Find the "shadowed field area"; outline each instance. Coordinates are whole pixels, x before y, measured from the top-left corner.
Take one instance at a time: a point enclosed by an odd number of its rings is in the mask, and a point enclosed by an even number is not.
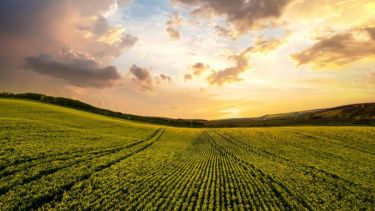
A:
[[[8,99],[0,99],[0,204],[1,210],[55,209],[59,210],[92,209],[169,210],[173,209],[194,210],[249,210],[270,210],[274,209],[287,210],[362,209],[372,209],[375,205],[375,128],[364,126],[306,126],[258,128],[179,128],[147,124],[108,117],[57,106],[28,101]]]

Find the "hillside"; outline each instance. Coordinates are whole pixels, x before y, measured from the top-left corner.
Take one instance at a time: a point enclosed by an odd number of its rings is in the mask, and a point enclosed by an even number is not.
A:
[[[188,128],[166,127],[109,117],[44,103],[13,99],[0,99],[0,210],[213,210],[369,210],[373,208],[375,197],[374,192],[375,184],[373,178],[375,167],[375,127],[357,126],[342,126],[332,127],[320,126],[236,128],[194,129]]]
[[[144,116],[129,114],[113,111],[106,109],[96,107],[86,103],[80,101],[67,98],[59,97],[54,97],[36,93],[23,93],[19,94],[7,93],[0,93],[0,98],[10,98],[31,100],[51,104],[67,107],[89,112],[103,115],[113,117],[124,119],[148,123],[169,125],[176,126],[190,127],[194,127],[203,126],[203,122],[206,120],[186,119],[176,119],[165,117],[158,117]]]
[[[67,98],[46,96],[47,95],[32,93],[15,94],[9,93],[0,93],[0,97],[7,98],[25,99],[43,102],[81,110],[103,115],[136,121],[158,124],[187,127],[239,127],[262,126],[317,125],[375,125],[375,103],[368,103],[348,105],[331,108],[320,109],[305,111],[286,113],[267,115],[255,118],[240,118],[215,120],[193,119],[177,119],[165,117],[155,117],[135,115],[112,111],[96,107],[80,101]]]
[[[286,113],[279,114],[267,115],[261,117],[255,118],[246,118],[228,119],[207,121],[205,124],[208,126],[222,127],[235,126],[240,126],[244,127],[249,126],[272,126],[295,125],[354,125],[358,124],[367,125],[375,125],[375,103],[365,103],[363,104],[358,104],[341,106],[332,108],[320,109],[306,111]]]

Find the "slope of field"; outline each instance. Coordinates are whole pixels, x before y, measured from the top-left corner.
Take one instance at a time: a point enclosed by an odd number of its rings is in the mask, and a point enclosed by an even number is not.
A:
[[[0,93],[0,98],[19,99],[24,99],[67,107],[102,115],[147,123],[157,124],[161,124],[169,126],[192,127],[243,127],[266,126],[285,126],[308,125],[333,125],[338,126],[361,125],[368,125],[375,126],[375,103],[365,103],[341,106],[337,107],[295,112],[266,115],[261,117],[249,118],[217,119],[219,120],[189,119],[176,119],[165,117],[142,116],[117,112],[106,109],[96,107],[80,101],[61,97],[54,97],[36,93],[23,93],[19,94],[7,93]]]
[[[328,108],[304,111],[287,113],[275,114],[254,118],[239,118],[205,121],[205,126],[222,127],[238,127],[261,126],[278,126],[311,125],[336,125],[340,126],[351,125],[375,125],[375,103],[363,103],[361,104],[357,104],[341,106],[332,108]]]
[[[173,209],[192,210],[249,210],[292,210],[373,209],[375,205],[375,127],[293,127],[214,129],[193,129],[164,127],[137,123],[40,103],[17,100],[0,99],[0,210],[28,210],[32,209],[85,210],[109,209],[140,210],[144,209],[169,210]]]

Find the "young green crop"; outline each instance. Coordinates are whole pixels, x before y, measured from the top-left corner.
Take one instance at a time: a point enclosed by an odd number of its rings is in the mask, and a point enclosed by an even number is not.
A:
[[[218,129],[197,129],[177,128],[143,124],[30,101],[0,99],[0,210],[23,210],[36,209],[77,210],[81,209],[92,210],[233,210],[346,210],[372,209],[375,205],[375,127],[289,127]]]

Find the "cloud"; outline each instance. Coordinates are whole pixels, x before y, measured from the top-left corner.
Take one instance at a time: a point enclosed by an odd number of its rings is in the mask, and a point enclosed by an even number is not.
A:
[[[218,35],[224,36],[225,37],[229,37],[233,39],[235,39],[238,35],[238,34],[235,30],[231,29],[227,26],[216,25],[215,28],[216,31]]]
[[[171,82],[172,82],[172,78],[169,76],[164,74],[160,74],[160,78],[162,81]]]
[[[204,64],[200,62],[197,63],[192,66],[193,70],[193,74],[197,76],[198,76],[205,72],[209,70],[210,68],[209,66]]]
[[[114,25],[106,19],[117,9],[118,4],[122,5],[127,1],[105,0],[94,0],[89,3],[84,0],[63,0],[55,1],[33,0],[15,0],[13,1],[0,1],[0,46],[2,46],[2,52],[0,52],[0,71],[7,75],[12,76],[12,83],[22,83],[22,75],[25,71],[20,67],[24,62],[26,58],[32,58],[42,52],[49,55],[58,62],[69,64],[72,60],[68,62],[61,57],[61,47],[69,49],[74,49],[74,52],[80,54],[82,58],[74,57],[75,59],[88,60],[92,60],[100,66],[106,67],[125,50],[131,48],[138,40],[135,36],[128,34],[123,26]],[[0,77],[0,83],[8,79],[4,77]],[[32,74],[33,79],[40,77],[38,74]],[[86,87],[86,81],[82,84]],[[30,78],[30,82],[35,81]],[[69,84],[73,81],[69,79]]]
[[[194,79],[193,78],[192,74],[186,74],[184,77],[184,79],[185,81],[190,80]]]
[[[317,42],[310,47],[306,49],[301,52],[291,55],[294,60],[300,65],[312,64],[315,68],[323,68],[329,65],[341,66],[361,59],[375,56],[375,27],[366,27],[362,28],[354,28],[350,30],[325,37],[321,37]]]
[[[79,59],[86,60],[94,60],[94,58],[92,58],[90,54],[80,51],[76,49],[69,48],[68,46],[63,46],[60,51],[59,54],[62,59],[67,60]]]
[[[366,27],[365,29],[369,34],[371,36],[372,40],[375,40],[375,27]]]
[[[166,30],[168,34],[171,39],[178,40],[180,38],[180,34],[179,31],[178,31],[175,29],[171,27],[167,27]]]
[[[122,53],[124,49],[128,49],[134,46],[134,45],[138,40],[138,38],[134,36],[129,34],[124,33],[118,37],[116,38],[119,40],[112,40],[115,39],[114,37],[110,38],[103,38],[103,40],[99,41],[93,43],[88,45],[84,50],[85,50],[89,53],[97,60],[99,60],[105,63],[117,57]]]
[[[375,83],[375,72],[370,72],[368,75],[369,80],[371,83]]]
[[[258,37],[258,39],[256,40],[254,45],[248,50],[254,53],[267,53],[276,49],[282,45],[283,44],[283,40],[274,38],[267,40],[263,38],[265,37]]]
[[[176,40],[180,39],[180,32],[176,29],[182,24],[183,20],[181,16],[176,12],[172,14],[171,14],[168,21],[166,23],[166,31],[171,39]]]
[[[26,57],[26,64],[28,68],[40,74],[46,75],[61,79],[73,85],[81,87],[94,87],[99,88],[108,87],[112,86],[113,82],[121,78],[121,77],[117,70],[114,66],[109,66],[101,68],[94,60],[77,59],[61,60],[54,57],[48,54],[41,54],[34,57]]]
[[[200,62],[198,62],[191,66],[192,70],[192,73],[186,74],[184,75],[184,79],[185,81],[189,80],[193,80],[193,75],[195,76],[199,76],[205,72],[206,72],[211,69],[210,68],[209,66],[204,64]]]
[[[171,83],[172,82],[172,78],[170,76],[163,74],[161,74],[155,77],[154,78],[156,82],[156,85],[159,85],[163,82]]]
[[[115,4],[117,4],[117,0],[94,0],[89,3],[84,0],[65,0],[55,1],[33,0],[16,0],[12,1],[0,1],[0,33],[7,33],[27,35],[44,34],[52,28],[65,23],[57,23],[58,20],[72,21],[76,22],[74,27],[78,26],[80,21],[86,21],[85,17],[88,18],[100,17],[96,23],[97,29],[101,26],[108,26],[105,19],[102,15]]]
[[[153,86],[153,81],[150,73],[147,69],[139,67],[133,64],[129,70],[132,75],[133,76],[132,81],[139,86],[142,91],[153,91],[154,87]]]
[[[267,53],[276,49],[282,45],[284,41],[283,41],[287,36],[284,37],[279,39],[273,38],[267,40],[262,37],[260,37],[255,41],[254,45],[246,49],[240,53],[231,56],[228,58],[234,61],[234,66],[226,68],[223,70],[217,71],[213,71],[207,78],[207,80],[210,85],[214,85],[221,86],[226,83],[236,82],[243,80],[238,76],[249,68],[248,56],[255,53]],[[209,66],[203,66],[203,64],[196,63],[199,71],[199,68],[204,68],[205,71],[209,69]]]
[[[258,27],[263,24],[262,22],[277,18],[281,16],[284,9],[292,0],[240,0],[236,1],[220,0],[174,0],[172,1],[192,6],[195,8],[191,13],[197,15],[210,16],[214,15],[219,16],[224,16],[229,23],[232,24],[239,33],[243,33],[247,32],[250,28]]]
[[[247,55],[250,51],[250,48],[249,48],[239,53],[241,54],[233,55],[229,58],[235,62],[234,66],[226,68],[227,69],[212,72],[212,74],[207,77],[207,80],[210,85],[214,85],[221,86],[226,83],[239,81],[242,80],[239,76],[242,72],[246,71],[249,67],[249,65]]]
[[[142,92],[143,91],[154,91],[155,87],[155,85],[159,85],[162,82],[166,82],[171,83],[173,79],[169,76],[165,74],[161,74],[155,77],[153,77],[150,71],[144,68],[142,68],[136,65],[132,65],[129,70],[132,76],[132,81],[136,84],[138,85]]]
[[[242,80],[239,76],[242,72],[246,71],[249,67],[248,56],[258,53],[262,53],[264,54],[274,50],[280,47],[284,43],[286,39],[289,35],[287,32],[283,37],[279,38],[274,38],[266,39],[262,36],[258,37],[252,46],[248,48],[237,54],[234,54],[228,57],[228,58],[234,62],[234,65],[225,69],[216,71],[215,70],[206,78],[209,84],[212,85],[222,86],[223,84],[228,83],[234,82]],[[185,80],[192,80],[193,76],[198,76],[213,69],[211,67],[200,62],[192,65],[193,74],[185,75]]]
[[[279,38],[274,38],[266,39],[261,36],[256,39],[253,45],[239,53],[235,54],[229,56],[228,59],[233,61],[234,65],[230,67],[226,68],[222,70],[213,70],[211,74],[206,78],[208,83],[211,85],[223,86],[224,84],[243,80],[239,76],[240,74],[249,69],[249,65],[248,56],[259,53],[268,53],[280,47],[286,40],[290,33],[286,33],[283,37]],[[200,62],[192,65],[192,74],[185,75],[185,80],[192,80],[193,76],[198,76],[213,69],[210,66]]]
[[[114,27],[112,28],[111,28],[98,38],[97,41],[100,42],[110,45],[113,45],[117,43],[122,42],[122,36],[125,31],[126,30],[122,27]]]

